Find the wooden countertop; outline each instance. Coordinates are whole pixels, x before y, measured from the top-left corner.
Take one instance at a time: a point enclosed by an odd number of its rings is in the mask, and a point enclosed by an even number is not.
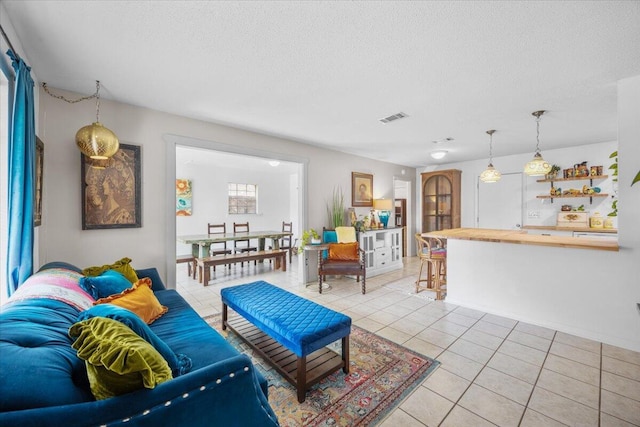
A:
[[[579,237],[557,236],[532,235],[520,230],[503,230],[471,228],[458,228],[424,233],[423,236],[450,239],[482,241],[504,243],[522,244],[548,246],[572,248],[604,250],[611,251],[618,251],[619,249],[617,241],[613,241],[600,239],[594,239]]]
[[[584,232],[603,233],[607,233],[614,234],[619,233],[617,229],[594,228],[586,227],[564,227],[550,226],[528,225],[521,227],[526,230],[528,229],[535,230],[565,231],[576,232]]]

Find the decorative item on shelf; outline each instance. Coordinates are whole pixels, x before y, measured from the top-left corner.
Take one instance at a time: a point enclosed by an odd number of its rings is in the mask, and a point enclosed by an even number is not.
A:
[[[96,98],[96,121],[89,125],[83,127],[76,132],[76,143],[81,152],[89,158],[97,160],[105,160],[113,156],[119,150],[119,141],[116,135],[109,129],[103,126],[99,120],[100,98],[100,82],[96,80],[96,91],[93,95],[74,100],[70,100],[62,96],[52,94],[47,87],[45,82],[41,84],[46,93],[58,99],[61,99],[69,103],[75,103],[84,100]],[[104,162],[95,162],[90,166],[100,169],[106,168]]]
[[[587,166],[587,162],[585,160],[584,162],[578,163],[574,165],[574,169],[575,171],[574,176],[577,177],[585,177],[589,176],[589,170]]]
[[[572,210],[572,206],[570,205],[562,205],[561,210],[562,211],[570,211]]]
[[[383,228],[387,228],[389,218],[390,214],[390,210],[393,209],[393,204],[391,199],[374,199],[374,209],[378,211],[378,216],[383,227]]]
[[[611,229],[615,228],[614,225],[614,221],[613,217],[608,217],[604,219],[603,228],[607,229]]]
[[[556,179],[559,171],[561,170],[560,166],[554,164],[554,165],[551,166],[551,168],[550,172],[546,174],[545,178],[551,180]]]
[[[591,166],[590,169],[590,176],[601,176],[603,172],[603,166]]]
[[[569,178],[573,178],[574,176],[574,170],[573,168],[563,169],[563,176],[565,179]]]
[[[490,135],[489,154],[489,163],[486,169],[482,172],[480,176],[480,180],[486,183],[495,183],[501,179],[501,173],[496,169],[494,167],[492,163],[492,135],[497,131],[493,130],[489,130],[485,132]]]
[[[550,194],[552,196],[560,196],[562,193],[562,189],[559,187],[551,187]]]
[[[589,218],[589,222],[590,228],[603,228],[604,223],[604,219],[600,214],[599,212],[595,212],[594,215]]]
[[[536,126],[537,130],[536,141],[537,139],[536,150],[533,159],[525,165],[524,172],[526,174],[529,176],[543,176],[550,172],[551,168],[550,164],[544,160],[540,152],[539,146],[540,142],[539,137],[539,125],[541,120],[541,116],[545,113],[545,110],[540,110],[532,113],[532,115],[536,117]]]

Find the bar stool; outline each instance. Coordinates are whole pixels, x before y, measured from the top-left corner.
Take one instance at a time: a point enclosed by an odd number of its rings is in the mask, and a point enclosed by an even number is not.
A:
[[[415,236],[417,248],[417,253],[420,258],[421,262],[418,278],[415,283],[417,293],[421,290],[430,290],[435,292],[437,301],[443,299],[443,294],[446,294],[446,249],[440,239],[436,238],[426,238],[417,232]],[[423,269],[427,263],[426,278],[422,278]],[[425,286],[420,284],[426,282]]]

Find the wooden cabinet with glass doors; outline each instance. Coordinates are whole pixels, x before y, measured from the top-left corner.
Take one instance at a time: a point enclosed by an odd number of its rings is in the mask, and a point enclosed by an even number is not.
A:
[[[422,180],[422,232],[427,232],[460,227],[460,222],[461,170],[450,169],[431,172],[421,174]]]

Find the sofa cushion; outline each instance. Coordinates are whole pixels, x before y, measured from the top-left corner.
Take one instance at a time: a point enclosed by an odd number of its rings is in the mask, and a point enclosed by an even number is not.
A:
[[[166,343],[156,335],[140,317],[131,311],[113,304],[105,303],[93,307],[88,310],[81,312],[77,320],[79,322],[96,317],[106,317],[120,322],[127,326],[139,336],[149,343],[160,353],[170,366],[174,377],[185,374],[191,370],[191,360],[187,355],[183,354],[176,355]]]
[[[123,274],[131,283],[135,283],[138,279],[135,269],[130,265],[131,259],[125,257],[109,265],[97,266],[89,267],[82,270],[82,273],[86,276],[98,276],[105,271],[110,270],[114,270],[119,272]]]
[[[96,305],[100,304],[109,303],[125,308],[135,313],[144,320],[148,325],[167,312],[168,307],[161,305],[151,289],[151,279],[145,278],[137,281],[132,288],[125,290],[119,294],[112,295],[108,297],[99,299],[95,303]]]
[[[71,346],[72,341],[68,334],[69,326],[74,323],[79,313],[77,309],[61,301],[46,298],[28,300],[5,304],[0,310],[0,412],[19,410],[77,403],[93,400],[88,381],[84,362],[77,358],[75,350]]]
[[[171,370],[165,359],[146,341],[133,332],[129,327],[113,319],[101,317],[96,317],[73,324],[69,331],[69,335],[76,340],[71,346],[77,350],[78,357],[86,361],[87,372],[92,393],[99,400],[127,393],[143,388],[153,389],[157,385],[162,383],[172,378]]]
[[[92,296],[96,300],[107,297],[114,294],[118,294],[127,289],[132,288],[132,283],[121,273],[114,270],[107,270],[98,276],[92,277],[81,277],[79,281],[80,287]]]

